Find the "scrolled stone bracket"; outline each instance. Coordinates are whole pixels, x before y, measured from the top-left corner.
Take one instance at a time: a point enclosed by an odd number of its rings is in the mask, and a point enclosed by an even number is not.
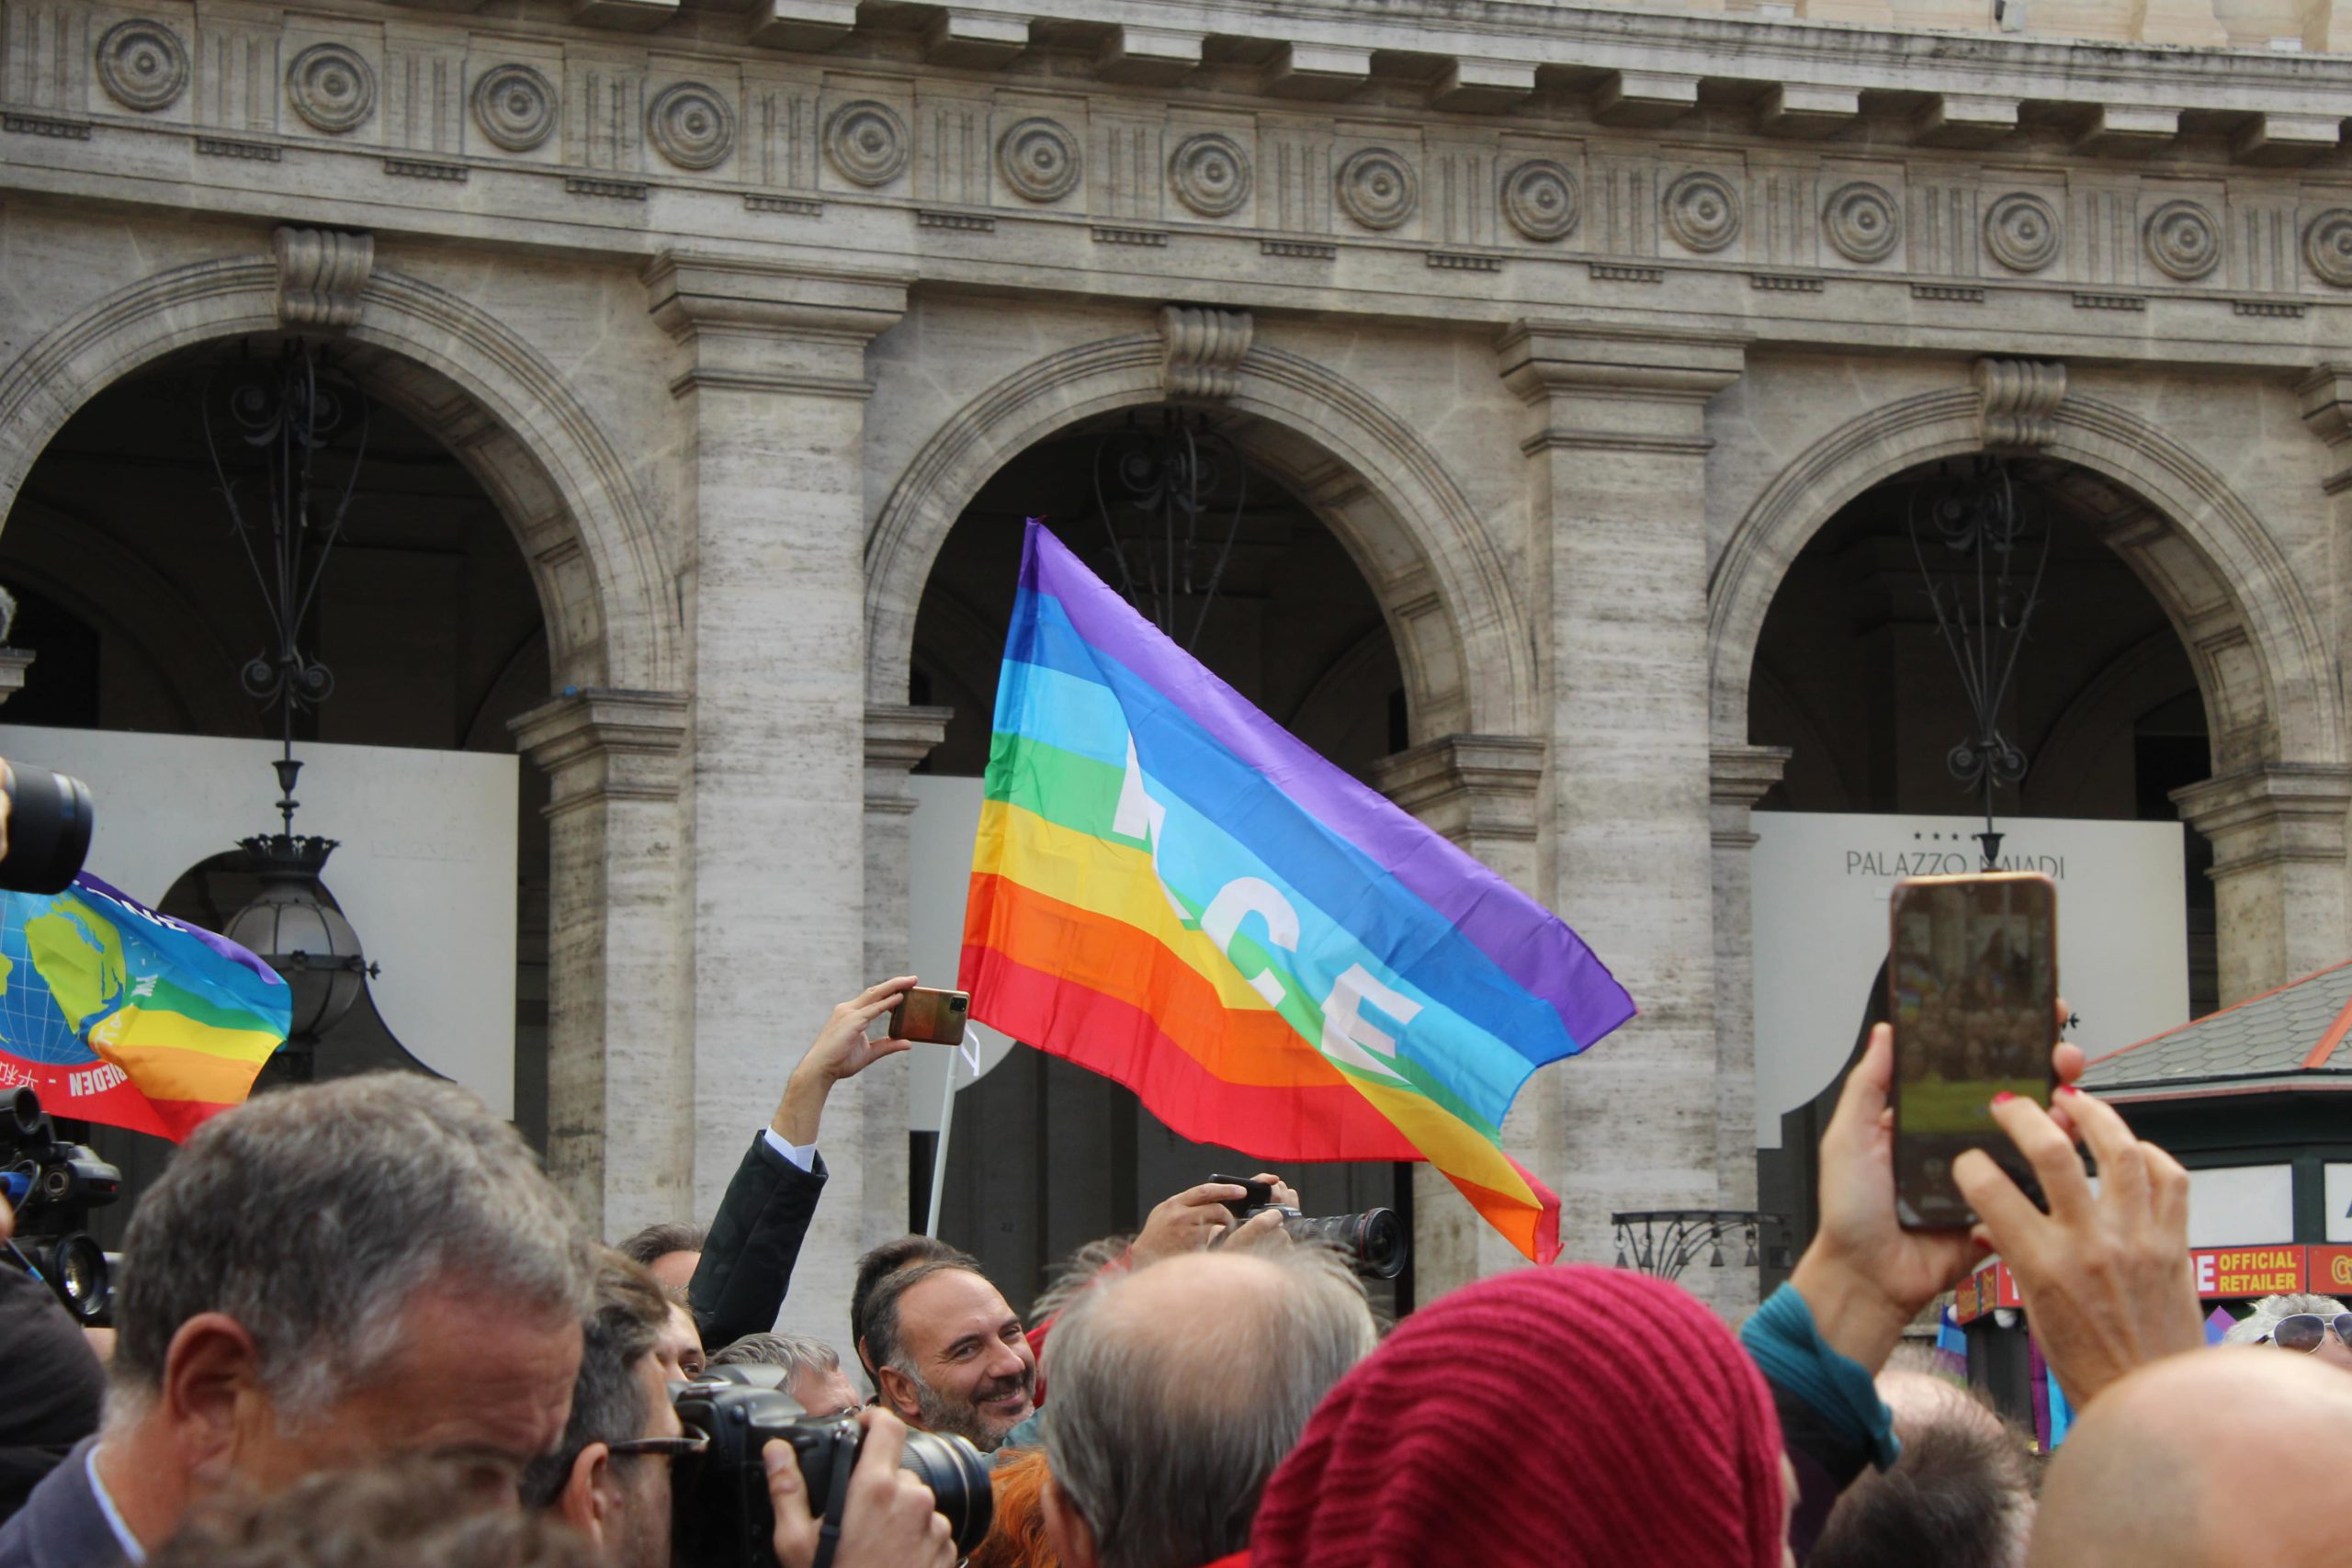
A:
[[[2326,361],[2296,386],[2304,423],[2342,460],[2352,456],[2352,362]],[[2332,495],[2352,491],[2352,467],[2345,467],[2324,481],[2324,489]]]
[[[679,797],[683,776],[679,760],[690,729],[691,700],[685,693],[609,688],[567,688],[563,694],[509,721],[518,750],[551,776],[551,800],[543,812],[549,818],[618,800],[668,802]]]
[[[2066,377],[2064,363],[1986,358],[1976,361],[1972,378],[1981,403],[1980,418],[1983,442],[1989,451],[2032,451],[2047,446],[2055,439],[2055,413],[2066,392]]]
[[[1250,312],[1170,305],[1161,309],[1159,323],[1165,344],[1164,372],[1167,395],[1171,399],[1229,400],[1238,389],[1239,367],[1250,349],[1255,329]]]
[[[277,304],[280,324],[289,330],[305,329],[340,332],[358,323],[362,313],[362,296],[372,273],[373,235],[281,227],[275,231],[273,247],[279,276]]]

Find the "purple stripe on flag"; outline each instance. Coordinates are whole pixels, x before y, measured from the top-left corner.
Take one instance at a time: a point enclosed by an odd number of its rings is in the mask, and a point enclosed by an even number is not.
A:
[[[1634,1002],[1602,963],[1563,920],[1462,850],[1295,739],[1150,625],[1041,525],[1031,519],[1024,543],[1023,585],[1058,599],[1072,625],[1089,644],[1125,665],[1340,839],[1353,845],[1448,921],[1515,982],[1553,1007],[1578,1047],[1589,1046],[1634,1014]]]

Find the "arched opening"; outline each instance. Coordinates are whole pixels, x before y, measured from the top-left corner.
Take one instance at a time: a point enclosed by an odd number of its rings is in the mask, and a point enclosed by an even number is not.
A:
[[[940,1235],[972,1249],[1023,1309],[1052,1263],[1095,1237],[1136,1229],[1155,1201],[1218,1173],[1250,1174],[1264,1162],[1176,1137],[1120,1086],[1035,1050],[1011,1055],[957,1098]],[[1226,413],[1216,418],[1247,457],[1247,488],[1231,557],[1193,649],[1202,661],[1323,754],[1358,775],[1408,742],[1407,681],[1384,605],[1349,545],[1275,460],[1259,421]],[[908,698],[955,709],[945,739],[919,771],[934,775],[975,777],[985,770],[996,679],[1012,612],[1023,518],[1038,515],[1107,581],[1117,581],[1092,479],[1097,451],[1129,418],[1116,412],[1057,431],[1012,457],[978,490],[938,549],[915,616]],[[1410,1168],[1378,1164],[1307,1166],[1286,1171],[1312,1213],[1339,1213],[1385,1205],[1410,1218]],[[919,1137],[910,1187],[919,1208],[928,1192],[928,1145]],[[1129,515],[1115,523],[1131,549],[1142,542]],[[1399,1306],[1409,1305],[1410,1274],[1397,1282]]]
[[[2030,526],[2016,581],[2029,582],[2045,535],[2049,548],[2032,622],[1997,722],[2028,761],[2023,779],[1996,792],[1996,809],[2010,845],[2048,846],[2035,820],[2180,822],[2171,792],[2211,777],[2222,748],[2209,732],[2209,712],[2231,713],[2232,696],[2217,696],[2217,664],[2243,656],[2247,640],[2222,612],[2228,592],[2144,498],[2078,464],[2047,457],[2006,460]],[[1871,485],[1838,509],[1795,552],[1761,617],[1747,688],[1747,739],[1790,751],[1782,780],[1758,801],[1757,830],[1770,843],[1772,811],[1954,818],[1981,816],[1983,795],[1956,776],[1949,760],[1955,744],[1975,735],[1975,716],[1930,602],[1922,570],[1949,574],[1956,560],[1923,522],[1916,544],[1912,523],[1937,496],[1951,493],[1983,460],[1972,455],[1918,463]],[[1761,1206],[1794,1214],[1809,1234],[1816,1143],[1844,1076],[1834,1056],[1792,1094],[1772,1056],[1794,1049],[1759,1012],[1757,1029]],[[2218,1006],[2213,849],[2199,832],[2178,830],[2188,1016]],[[1861,1020],[1884,1016],[1874,983],[1827,1003],[1841,1011],[1830,1048],[1842,1053]],[[1975,868],[1980,846],[1955,832],[1936,872]],[[2243,681],[2234,688],[2239,743],[2260,729]],[[1767,966],[1766,891],[1758,889],[1758,965]],[[1855,966],[1867,973],[1883,946]]]
[[[275,356],[284,340],[261,334],[183,347],[103,388],[66,417],[17,484],[0,538],[0,578],[24,606],[10,640],[36,655],[24,689],[0,715],[0,725],[252,741],[275,734],[277,721],[240,688],[239,668],[263,646],[266,623],[261,599],[223,505],[202,426],[201,400],[219,394],[221,368],[243,356]],[[344,343],[326,347],[372,403],[346,523],[305,625],[305,642],[334,671],[335,694],[296,722],[296,755],[309,746],[382,747],[513,757],[507,719],[544,700],[550,684],[550,633],[542,598],[544,572],[519,549],[513,501],[535,479],[503,463],[484,413],[444,378],[388,352]],[[481,911],[513,931],[511,1094],[514,1118],[537,1142],[545,1139],[548,851],[545,775],[526,764],[511,764],[510,800],[475,808],[511,813],[513,905]],[[240,835],[275,829],[273,777],[257,764],[249,784],[221,797],[194,789],[168,808],[220,829],[160,885],[126,889],[194,919],[218,918],[245,882],[211,856]],[[341,838],[354,852],[415,860],[420,886],[431,886],[437,847],[428,833],[388,843],[384,823],[305,809],[295,829]],[[159,1167],[166,1149],[130,1134],[101,1130],[94,1136],[134,1184]],[[401,934],[360,918],[369,953],[390,973]],[[356,456],[337,447],[322,457],[321,479],[338,486]],[[364,1003],[342,1029],[385,1031]],[[90,779],[105,814],[110,781]],[[96,1216],[119,1229],[129,1205]],[[323,876],[332,894],[339,866],[331,859]]]

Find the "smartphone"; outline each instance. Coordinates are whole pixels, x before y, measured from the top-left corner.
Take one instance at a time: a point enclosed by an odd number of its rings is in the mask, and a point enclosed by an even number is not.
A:
[[[2051,1063],[2058,997],[2055,884],[2041,874],[2003,873],[1903,880],[1891,899],[1890,1012],[1894,1032],[1893,1150],[1898,1221],[1906,1229],[1945,1229],[1969,1226],[1977,1219],[1952,1180],[1951,1164],[1966,1149],[1982,1148],[2039,1203],[2041,1192],[2024,1158],[1991,1118],[1990,1100],[2002,1090],[2049,1105],[2054,1084]]]
[[[956,1045],[964,1043],[970,997],[965,992],[916,987],[910,987],[889,1014],[888,1035],[918,1043]]]

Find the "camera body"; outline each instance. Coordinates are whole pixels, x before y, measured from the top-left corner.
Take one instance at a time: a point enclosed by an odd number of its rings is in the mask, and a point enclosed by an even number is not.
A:
[[[1319,1217],[1304,1216],[1300,1211],[1273,1203],[1271,1183],[1213,1174],[1210,1181],[1244,1187],[1247,1196],[1224,1204],[1239,1224],[1270,1211],[1284,1214],[1283,1228],[1294,1241],[1328,1245],[1340,1254],[1362,1279],[1392,1280],[1401,1275],[1409,1256],[1409,1239],[1396,1211],[1378,1207],[1359,1213]]]
[[[112,1203],[120,1196],[121,1172],[85,1145],[60,1140],[32,1088],[20,1086],[0,1101],[0,1186],[16,1212],[16,1249],[49,1284],[79,1322],[102,1326],[110,1315],[112,1261],[85,1229],[89,1209]]]
[[[673,1561],[704,1568],[774,1568],[774,1516],[762,1453],[769,1441],[781,1439],[796,1453],[812,1513],[837,1513],[865,1434],[855,1415],[813,1417],[786,1392],[784,1368],[739,1363],[712,1369],[693,1382],[673,1385],[673,1406],[683,1423],[710,1438],[704,1453],[678,1460],[672,1483]],[[949,1525],[960,1557],[972,1551],[987,1534],[992,1519],[993,1499],[987,1461],[964,1438],[919,1431],[908,1433],[901,1464],[927,1484]]]

